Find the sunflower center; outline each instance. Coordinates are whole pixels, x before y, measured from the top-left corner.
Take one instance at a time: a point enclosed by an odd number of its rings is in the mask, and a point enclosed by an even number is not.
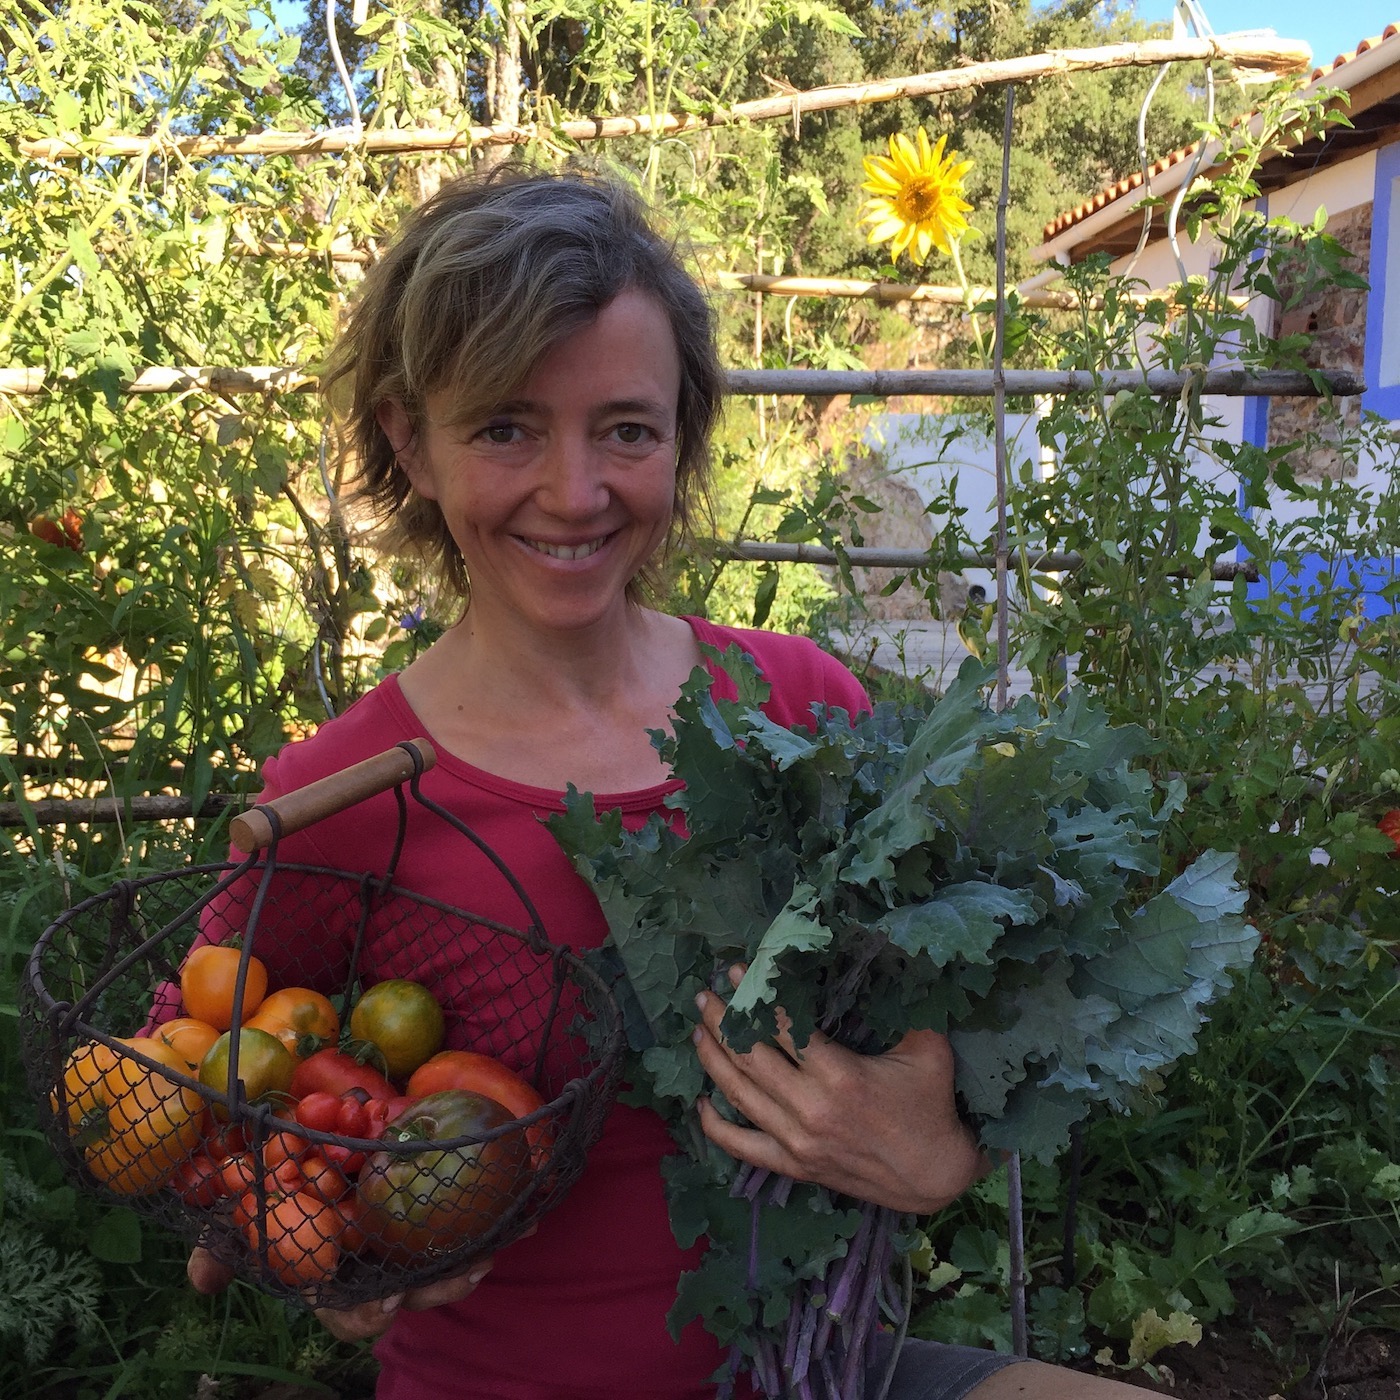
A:
[[[927,177],[915,177],[905,183],[895,202],[900,216],[910,223],[922,222],[934,214],[941,202],[942,191],[938,182]]]

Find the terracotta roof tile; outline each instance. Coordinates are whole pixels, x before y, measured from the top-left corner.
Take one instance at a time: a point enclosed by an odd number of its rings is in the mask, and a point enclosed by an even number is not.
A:
[[[1112,202],[1144,184],[1144,173],[1140,170],[1107,187],[1074,208],[1059,215],[1044,226],[1043,240],[1048,241]],[[1379,34],[1361,40],[1353,51],[1336,56],[1329,65],[1314,67],[1309,80],[1315,82],[1400,33],[1400,23],[1391,23]],[[1202,143],[1197,141],[1169,153],[1148,165],[1148,179],[1194,156]]]

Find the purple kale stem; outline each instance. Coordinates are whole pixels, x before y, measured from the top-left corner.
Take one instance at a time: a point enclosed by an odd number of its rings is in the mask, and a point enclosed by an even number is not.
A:
[[[806,1307],[806,1290],[798,1287],[794,1292],[790,1307],[784,1347],[783,1362],[784,1373],[791,1379],[795,1362],[801,1326],[805,1314],[811,1310]]]
[[[827,1310],[833,1321],[841,1321],[858,1278],[863,1271],[868,1242],[878,1208],[867,1204],[863,1209],[860,1225],[848,1245],[846,1255],[833,1266],[835,1277],[829,1279]]]
[[[752,1176],[759,1170],[746,1164],[741,1164],[736,1172],[730,1187],[729,1195],[733,1198],[738,1198],[748,1194],[748,1184]]]
[[[795,1184],[794,1178],[778,1174],[774,1179],[769,1198],[771,1205],[781,1208],[786,1205]]]
[[[767,1169],[752,1168],[742,1194],[752,1201],[756,1198],[770,1175]]]
[[[754,1364],[756,1373],[766,1396],[771,1400],[782,1400],[784,1389],[778,1363],[776,1347],[770,1338],[765,1336],[758,1339],[755,1351]]]
[[[800,1328],[794,1358],[791,1369],[791,1381],[800,1386],[809,1384],[807,1380],[809,1372],[813,1346],[820,1314],[817,1309],[809,1303],[802,1311]]]
[[[796,1382],[796,1394],[797,1400],[816,1400],[810,1376],[805,1375],[802,1379]]]
[[[839,1390],[833,1362],[829,1354],[823,1354],[818,1361],[825,1393],[824,1400],[843,1400]]]
[[[740,1345],[736,1342],[730,1346],[727,1358],[725,1373],[716,1389],[716,1400],[732,1400],[733,1393],[743,1354]]]
[[[751,1217],[750,1240],[747,1283],[750,1291],[755,1291],[758,1285],[760,1222],[760,1206],[756,1198],[751,1200]]]
[[[868,1344],[877,1320],[879,1285],[886,1270],[892,1241],[891,1230],[892,1214],[881,1208],[870,1251],[869,1266],[863,1280],[847,1339],[847,1351],[841,1378],[842,1391],[851,1400],[862,1400],[864,1367],[868,1351]]]

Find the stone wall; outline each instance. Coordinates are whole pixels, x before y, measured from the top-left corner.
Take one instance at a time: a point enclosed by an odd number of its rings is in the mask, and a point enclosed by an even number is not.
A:
[[[1305,358],[1310,366],[1363,373],[1364,367],[1368,291],[1360,289],[1322,288],[1295,307],[1277,315],[1276,334],[1307,333],[1314,338]],[[1269,400],[1267,444],[1271,447],[1297,442],[1308,432],[1336,441],[1337,427],[1322,418],[1323,399],[1280,397]],[[1370,264],[1372,204],[1367,203],[1347,210],[1329,220],[1326,231],[1356,256],[1347,268],[1367,276]],[[1337,453],[1324,447],[1294,464],[1298,478],[1315,480],[1342,475],[1343,465]],[[1359,397],[1336,399],[1346,428],[1358,426],[1361,414]],[[1280,290],[1288,293],[1288,278],[1280,277]]]

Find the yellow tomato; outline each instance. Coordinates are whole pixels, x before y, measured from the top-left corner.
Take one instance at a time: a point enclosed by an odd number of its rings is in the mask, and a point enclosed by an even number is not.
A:
[[[86,1165],[95,1178],[121,1194],[144,1194],[157,1188],[201,1141],[205,1101],[198,1091],[183,1086],[157,1068],[151,1069],[132,1056],[99,1045],[80,1048],[70,1060],[64,1081],[75,1069],[87,1075],[98,1062],[107,1064],[97,1081],[84,1080],[83,1101],[88,1108],[75,1123],[71,1109],[79,1100],[70,1094],[70,1122],[72,1134],[82,1145]],[[179,1053],[159,1040],[137,1038],[122,1042],[182,1074],[188,1070]]]
[[[162,1024],[156,1029],[154,1038],[177,1052],[191,1077],[197,1077],[198,1068],[205,1055],[219,1037],[220,1031],[210,1024],[191,1017],[181,1017]]]
[[[266,996],[255,1013],[244,1023],[249,1027],[263,1030],[277,1037],[296,1058],[301,1059],[327,1044],[334,1044],[339,1034],[339,1020],[333,1004],[323,994],[307,988],[293,987],[274,991]]]

